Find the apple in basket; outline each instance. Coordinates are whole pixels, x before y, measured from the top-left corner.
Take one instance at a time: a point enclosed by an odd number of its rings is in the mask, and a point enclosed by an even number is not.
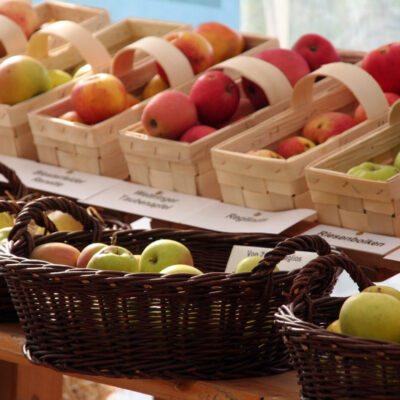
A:
[[[347,298],[340,309],[339,318],[341,333],[353,336],[395,342],[400,344],[400,320],[398,316],[400,312],[400,293],[393,294],[393,290],[384,287],[372,289],[372,287],[366,289]]]
[[[139,272],[139,265],[135,256],[127,249],[123,247],[114,245],[110,245],[101,249],[94,254],[90,259],[87,265],[87,268],[106,270],[129,272],[130,273]]]
[[[77,221],[74,217],[67,213],[63,212],[59,210],[57,210],[50,212],[47,216],[54,224],[58,231],[78,231],[83,230],[83,226],[81,222]]]
[[[172,265],[168,267],[167,267],[160,271],[160,274],[168,275],[177,274],[181,274],[200,275],[204,273],[198,269],[195,267],[190,265],[180,264],[175,264],[177,265]]]
[[[238,262],[234,272],[236,273],[251,272],[259,263],[259,262],[263,260],[263,257],[259,256],[247,256]],[[274,270],[275,272],[279,270],[277,266],[275,266]]]
[[[39,61],[27,55],[16,55],[5,59],[0,65],[0,103],[4,104],[13,105],[31,98],[36,95],[50,90],[51,84],[47,68]]]
[[[183,244],[177,241],[169,239],[159,239],[148,244],[142,252],[140,260],[140,272],[152,272],[158,273],[163,270],[163,269],[172,265],[181,264],[193,266],[193,259],[190,250]]]
[[[190,143],[202,138],[216,131],[217,129],[213,127],[211,127],[207,125],[196,125],[186,130],[179,139],[182,142],[186,142]]]
[[[307,62],[309,66],[311,71],[313,71],[325,64],[340,61],[340,57],[334,45],[326,38],[318,34],[314,33],[308,33],[303,35],[296,41],[292,47],[292,49],[300,54]]]
[[[12,216],[7,212],[0,212],[0,228],[8,227],[12,227],[14,224],[14,220]]]
[[[143,99],[147,99],[169,88],[169,84],[158,74],[157,74],[153,76],[153,77],[145,86],[143,89],[142,93],[142,97]]]
[[[400,171],[399,169],[392,165],[383,165],[375,163],[369,162],[364,162],[360,164],[349,169],[347,172],[350,175],[365,179],[384,181],[399,173]]]
[[[288,158],[296,155],[301,154],[307,151],[315,146],[314,142],[302,136],[296,136],[290,137],[285,139],[281,141],[276,150],[276,153],[287,159]]]
[[[72,110],[70,110],[57,117],[59,118],[68,121],[82,123],[84,122],[82,120],[76,111]]]
[[[214,54],[214,63],[218,63],[240,54],[243,50],[245,46],[245,41],[243,35],[229,26],[216,21],[207,21],[209,22],[204,22],[196,26],[193,31],[205,37],[209,42],[213,48]]]
[[[346,114],[341,112],[324,112],[326,113],[319,114],[312,118],[304,125],[303,129],[302,134],[305,138],[309,139],[318,144],[320,144],[324,142],[331,137],[339,134],[351,128],[356,125],[353,118]]]
[[[91,243],[82,249],[79,256],[77,260],[76,266],[79,268],[85,268],[92,257],[98,252],[104,248],[108,246],[107,245],[103,243]]]
[[[153,136],[169,139],[177,139],[188,129],[197,124],[198,120],[196,107],[192,100],[185,94],[176,90],[170,89],[157,94],[151,98],[144,108],[141,118],[142,125],[146,133]]]
[[[281,156],[281,155],[271,150],[267,149],[260,149],[256,150],[250,150],[246,152],[246,154],[256,156],[268,158],[283,159],[285,158]]]
[[[107,119],[125,110],[127,105],[127,92],[125,87],[121,81],[112,74],[104,73],[100,73],[85,77],[75,84],[71,92],[70,98],[73,109],[76,111],[84,123],[89,124],[94,124]]]
[[[23,1],[8,0],[0,1],[0,14],[5,16],[14,21],[24,32],[27,38],[29,38],[33,32],[39,28],[39,19],[33,6],[27,2]]]
[[[227,75],[224,72],[216,70],[217,71],[209,71],[200,76],[194,83],[190,91],[189,96],[196,106],[200,122],[207,125],[216,126],[232,117],[238,107],[240,94],[238,85]]]
[[[61,264],[69,266],[75,267],[78,258],[80,254],[79,250],[73,246],[66,243],[56,242],[50,242],[38,246],[34,248],[30,256],[31,259],[46,261],[50,263],[57,264]]]

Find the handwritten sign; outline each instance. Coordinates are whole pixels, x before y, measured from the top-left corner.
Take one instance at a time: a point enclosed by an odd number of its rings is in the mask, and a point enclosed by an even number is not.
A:
[[[238,263],[243,259],[250,256],[258,256],[263,257],[268,252],[273,249],[269,248],[250,246],[234,245],[231,251],[226,268],[225,272],[234,272],[235,269]],[[297,251],[292,254],[285,257],[278,265],[279,270],[284,271],[291,271],[302,267],[312,260],[319,256],[316,254],[318,253],[301,251]]]
[[[0,161],[14,170],[25,186],[37,190],[70,197],[78,199],[90,196],[100,192],[117,184],[121,180],[66,169],[29,160],[0,155]]]
[[[303,233],[306,234],[315,234],[320,236],[326,240],[330,244],[337,247],[357,250],[382,255],[387,254],[387,253],[400,246],[400,238],[397,238],[389,236],[369,233],[364,233],[353,230],[326,225],[319,225]]]
[[[270,212],[257,210],[218,202],[214,202],[206,208],[192,214],[187,218],[183,220],[185,224],[198,227],[225,232],[252,232],[277,234],[281,232],[300,221],[314,214],[315,210],[305,209],[300,209],[277,212]]]

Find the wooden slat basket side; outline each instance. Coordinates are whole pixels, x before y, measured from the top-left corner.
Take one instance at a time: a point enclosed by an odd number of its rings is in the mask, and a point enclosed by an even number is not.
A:
[[[400,175],[396,175],[386,181],[376,181],[363,179],[346,174],[350,168],[363,162],[369,161],[380,164],[393,164],[395,158],[400,149],[399,120],[396,114],[400,111],[399,102],[392,108],[389,122],[373,131],[370,135],[349,144],[339,151],[332,153],[329,157],[312,162],[305,170],[306,179],[311,195],[320,222],[355,230],[395,236],[400,236]]]
[[[324,66],[300,80],[294,87],[291,108],[269,120],[259,124],[245,132],[221,143],[212,149],[212,162],[217,174],[224,202],[261,210],[276,211],[297,208],[314,208],[304,173],[304,168],[312,161],[321,157],[353,140],[368,133],[386,121],[389,109],[383,93],[375,81],[364,71],[354,65],[342,63],[333,63]],[[359,101],[369,113],[369,119],[299,155],[284,160],[260,157],[244,154],[248,151],[264,148],[275,150],[280,141],[288,137],[300,135],[303,127],[310,118],[327,111],[341,111],[351,115]],[[329,91],[313,93],[313,84],[316,76],[328,76],[346,84],[333,86]],[[374,93],[370,98],[366,93]],[[371,105],[371,97],[374,99]]]
[[[194,142],[189,143],[153,137],[146,134],[140,122],[131,125],[121,131],[120,141],[130,172],[131,181],[149,186],[217,199],[221,198],[215,174],[211,161],[211,148],[222,141],[245,130],[254,125],[253,119],[262,112],[265,118],[269,118],[286,109],[289,105],[290,94],[292,89],[286,77],[274,66],[254,57],[244,56],[237,56],[211,68],[222,68],[239,84],[242,75],[255,80],[268,96],[271,105],[245,117]],[[176,89],[188,95],[195,81],[195,79],[174,89]],[[141,105],[141,113],[145,106]]]

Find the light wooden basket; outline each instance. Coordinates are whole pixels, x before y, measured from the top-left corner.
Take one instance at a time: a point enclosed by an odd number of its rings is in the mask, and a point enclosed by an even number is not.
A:
[[[133,124],[120,132],[120,143],[128,165],[130,174],[130,179],[134,182],[154,187],[195,195],[219,199],[221,198],[214,170],[212,169],[210,150],[216,144],[244,130],[255,123],[251,121],[262,113],[263,118],[268,118],[286,109],[289,105],[289,100],[292,88],[289,82],[279,69],[272,65],[254,57],[244,56],[236,56],[211,68],[222,69],[236,81],[239,82],[242,76],[256,82],[264,91],[270,102],[270,106],[264,108],[208,135],[194,142],[189,143],[149,136],[145,132],[141,122]],[[195,80],[193,80],[175,89],[188,94]],[[141,105],[140,112],[141,114],[145,105]]]
[[[262,210],[274,211],[298,208],[313,208],[303,169],[312,161],[369,132],[386,121],[389,109],[385,96],[376,81],[366,72],[358,66],[340,62],[327,64],[298,81],[293,90],[290,108],[270,120],[263,122],[235,137],[219,144],[212,149],[212,162],[216,171],[224,202]],[[352,128],[301,154],[287,159],[274,159],[244,154],[248,151],[264,148],[275,150],[279,142],[287,137],[299,135],[305,123],[312,117],[327,111],[340,111],[352,114],[359,101],[364,106],[368,119]],[[314,83],[317,77],[330,77],[343,84],[332,85],[330,90],[313,93]]]
[[[58,21],[47,26],[32,35],[28,43],[27,54],[39,60],[48,68],[55,68],[64,69],[72,52],[79,55],[79,62],[85,61],[91,65],[94,72],[108,71],[111,64],[111,58],[105,47],[85,28],[71,21]],[[46,92],[14,105],[0,104],[0,140],[2,144],[0,148],[0,153],[18,157],[36,159],[37,155],[28,121],[28,113],[33,110],[55,101],[66,96],[73,87],[74,81],[71,81]],[[49,48],[49,37],[58,37],[71,43],[75,51],[70,46],[54,49],[55,55]]]
[[[392,164],[396,155],[400,150],[400,102],[398,101],[393,105],[389,115],[389,121],[375,130],[367,136],[359,139],[332,153],[325,158],[314,161],[307,166],[305,173],[312,200],[317,211],[319,222],[351,229],[359,231],[396,236],[400,236],[400,173],[385,181],[374,181],[351,176],[346,173],[350,168],[363,162],[368,161],[384,164]]]
[[[140,120],[141,112],[146,102],[141,103],[113,117],[94,125],[90,126],[62,120],[56,117],[72,109],[69,97],[31,113],[29,118],[40,161],[73,169],[101,175],[123,178],[128,177],[128,168],[118,141],[118,131]],[[175,46],[161,38],[153,36],[148,36],[125,46],[114,54],[112,66],[112,72],[121,78],[130,93],[142,88],[156,73],[155,62],[160,63],[167,75],[171,87],[179,86],[188,81],[192,82],[194,77],[191,67],[186,57]],[[249,52],[279,45],[278,40],[255,35],[246,35],[247,50]],[[162,35],[168,33],[158,26],[154,33]],[[150,33],[151,23],[142,28],[142,33]],[[151,62],[144,62],[145,56],[150,56]],[[171,30],[177,30],[176,26],[170,26]],[[100,32],[95,36],[100,38]]]

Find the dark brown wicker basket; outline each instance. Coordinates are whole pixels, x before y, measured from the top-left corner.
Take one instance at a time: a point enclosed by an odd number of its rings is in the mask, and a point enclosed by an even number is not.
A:
[[[6,178],[7,182],[0,182],[0,199],[8,199],[6,200],[15,199],[20,199],[26,196],[30,193],[29,189],[23,184],[17,175],[15,171],[4,164],[0,162],[0,175]]]
[[[286,299],[285,295],[299,271],[272,273],[274,266],[287,255],[297,250],[311,250],[323,254],[332,253],[329,245],[318,236],[303,236],[287,239],[273,235],[251,234],[230,234],[206,231],[165,229],[112,231],[100,230],[97,222],[74,203],[61,202],[55,198],[31,202],[20,212],[12,237],[12,254],[1,256],[0,264],[26,337],[24,351],[27,358],[36,364],[54,368],[60,371],[100,375],[121,378],[155,377],[172,378],[227,379],[278,373],[288,369],[288,355],[274,324],[274,314]],[[71,244],[81,249],[89,243],[101,241],[107,243],[113,241],[139,254],[150,242],[162,238],[174,239],[183,243],[191,250],[195,265],[203,271],[204,275],[192,276],[186,275],[134,274],[112,271],[100,271],[55,265],[28,258],[33,248],[42,243],[61,241]],[[84,224],[86,231],[74,232],[59,232],[35,238],[26,233],[26,225],[32,218],[40,225],[44,209],[67,210]],[[233,244],[275,247],[252,273],[233,274],[224,272]],[[333,274],[329,285],[324,290],[330,290],[335,279]]]
[[[338,318],[340,309],[346,297],[331,297],[325,296],[312,301],[308,294],[317,286],[320,292],[325,280],[337,266],[346,269],[361,290],[373,284],[357,265],[347,257],[330,255],[321,257],[312,262],[297,276],[291,291],[291,304],[280,307],[276,315],[276,321],[289,351],[292,365],[297,372],[303,398],[308,400],[333,399],[400,399],[400,344],[390,342],[354,337],[325,330],[327,325]]]

